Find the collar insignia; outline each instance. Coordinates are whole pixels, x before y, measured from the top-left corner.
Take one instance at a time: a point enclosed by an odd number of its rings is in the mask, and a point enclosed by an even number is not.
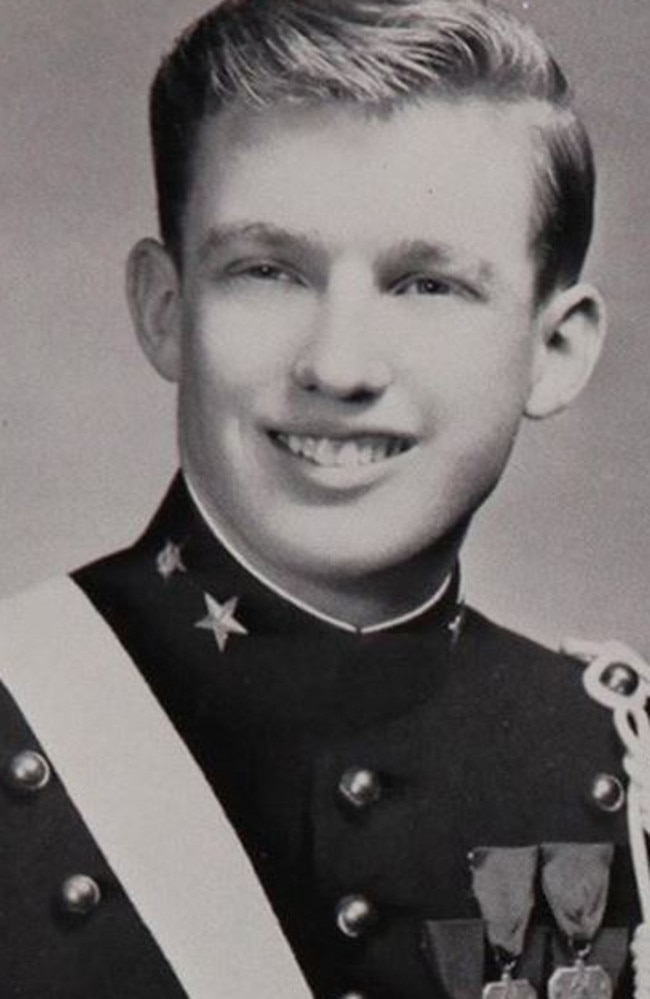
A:
[[[222,604],[205,592],[204,597],[208,611],[207,616],[196,622],[195,627],[213,632],[220,652],[224,651],[230,635],[245,635],[249,633],[235,617],[235,612],[238,601],[238,597],[233,597]]]
[[[185,572],[186,568],[182,559],[180,546],[171,541],[167,541],[165,545],[158,554],[156,558],[156,567],[160,576],[166,581],[176,572]]]
[[[457,606],[455,615],[449,622],[447,627],[452,637],[451,640],[452,649],[455,646],[459,639],[464,625],[466,610],[464,602],[461,601]]]

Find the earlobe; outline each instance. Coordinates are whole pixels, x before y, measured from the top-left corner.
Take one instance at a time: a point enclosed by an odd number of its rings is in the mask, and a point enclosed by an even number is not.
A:
[[[556,293],[540,313],[532,386],[525,410],[527,417],[541,419],[559,412],[569,406],[588,383],[594,370],[603,345],[606,329],[605,307],[602,298],[596,289],[585,283],[579,283]]]
[[[148,238],[138,242],[129,254],[126,276],[126,294],[133,323],[140,344],[147,358],[162,377],[170,381],[178,381],[180,373],[181,337],[182,326],[180,312],[178,275],[175,265],[166,249],[156,240]]]

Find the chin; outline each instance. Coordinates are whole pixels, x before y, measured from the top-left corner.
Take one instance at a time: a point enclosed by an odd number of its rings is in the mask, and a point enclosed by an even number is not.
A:
[[[380,537],[365,537],[363,546],[359,544],[359,535],[356,531],[354,536],[320,534],[309,543],[305,538],[301,544],[294,537],[288,546],[279,546],[277,537],[273,546],[276,564],[283,564],[293,574],[338,581],[342,583],[396,570],[419,556],[436,547],[436,542],[428,538],[400,539],[385,533]]]

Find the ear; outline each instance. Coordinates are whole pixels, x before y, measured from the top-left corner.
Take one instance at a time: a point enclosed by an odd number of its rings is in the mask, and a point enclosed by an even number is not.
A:
[[[139,342],[147,358],[162,377],[170,381],[178,381],[180,376],[182,327],[179,294],[179,280],[176,267],[167,250],[156,240],[148,238],[138,242],[132,250],[127,261],[126,284],[127,298],[132,319]]]
[[[585,283],[579,283],[556,293],[541,309],[538,318],[532,389],[525,408],[526,415],[531,418],[541,419],[561,411],[572,403],[589,381],[601,351],[606,331],[605,307],[602,298],[596,289]]]

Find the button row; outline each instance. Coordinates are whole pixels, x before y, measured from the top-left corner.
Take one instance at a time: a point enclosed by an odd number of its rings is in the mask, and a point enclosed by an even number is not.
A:
[[[41,790],[47,786],[51,778],[51,768],[44,756],[35,750],[24,750],[13,756],[5,770],[5,781],[12,789],[30,793]],[[339,782],[339,792],[344,799],[358,809],[366,808],[380,799],[382,791],[380,779],[372,769],[354,767],[345,771]],[[596,776],[592,782],[591,791],[592,800],[604,811],[613,812],[620,810],[625,801],[625,792],[621,781],[615,776],[603,773]],[[627,677],[619,677],[620,685],[627,683]],[[624,668],[622,664],[616,664],[618,670],[622,673]]]
[[[352,767],[345,771],[341,777],[338,786],[339,795],[348,803],[358,810],[366,809],[380,799],[382,790],[380,778],[375,771],[362,767]],[[606,812],[618,812],[623,806],[626,799],[624,787],[619,778],[611,774],[599,773],[593,779],[590,790],[590,798],[598,808]],[[622,664],[615,664],[618,673],[612,681],[628,689],[633,680],[623,672],[626,667]]]

